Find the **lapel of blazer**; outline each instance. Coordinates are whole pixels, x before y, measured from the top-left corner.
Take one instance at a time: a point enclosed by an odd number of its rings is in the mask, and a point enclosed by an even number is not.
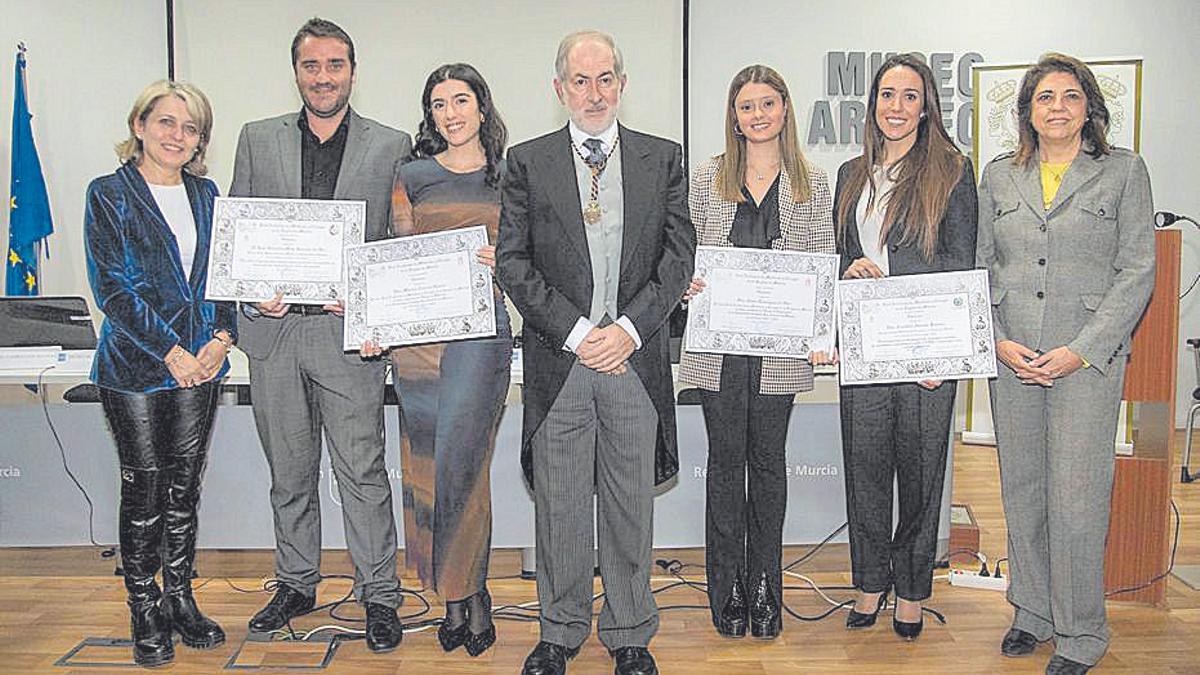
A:
[[[1047,214],[1051,214],[1057,210],[1064,204],[1081,188],[1097,177],[1102,171],[1101,161],[1092,157],[1084,152],[1085,148],[1081,149],[1064,176],[1054,200]]]
[[[549,151],[542,154],[538,159],[542,176],[546,180],[548,197],[557,215],[564,240],[574,247],[590,267],[590,260],[583,220],[573,155],[568,127],[564,126],[560,131],[555,133],[548,139]]]
[[[294,198],[301,198],[301,143],[300,132],[297,122],[300,113],[286,116],[276,132],[276,140],[279,150],[277,154],[281,160],[280,173],[285,193]]]
[[[1010,170],[1010,174],[1018,193],[1022,199],[1035,214],[1042,218],[1047,214],[1044,205],[1043,193],[1040,176],[1040,167],[1038,161],[1032,160],[1024,167],[1013,164]]]
[[[623,200],[623,225],[621,269],[625,270],[631,263],[633,257],[651,224],[644,221],[646,214],[650,212],[652,201],[656,196],[651,189],[657,182],[651,173],[650,148],[641,143],[635,135],[630,133],[623,126],[618,126],[621,159]]]
[[[184,172],[183,177],[196,229],[196,243],[192,266],[188,276],[188,283],[194,294],[198,294],[201,275],[200,270],[206,269],[209,253],[211,229],[211,212],[205,194],[203,179]]]
[[[346,112],[350,116],[346,143],[334,193],[335,198],[341,199],[351,184],[359,174],[360,168],[364,162],[370,143],[369,125],[350,108]]]
[[[182,289],[188,288],[187,278],[183,271],[177,241],[152,195],[146,181],[131,161],[122,166],[119,171],[134,197],[140,204],[143,211],[149,215],[152,222],[168,248],[168,256],[178,286]]]

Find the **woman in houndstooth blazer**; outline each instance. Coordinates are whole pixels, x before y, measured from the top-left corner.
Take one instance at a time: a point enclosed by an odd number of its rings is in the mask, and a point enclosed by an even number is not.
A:
[[[898,54],[884,62],[872,83],[864,135],[864,155],[844,163],[838,171],[835,205],[843,278],[862,278],[955,271],[973,268],[977,218],[977,198],[971,162],[957,149],[942,125],[936,83],[930,70],[915,54]],[[921,602],[930,596],[944,475],[955,394],[955,383],[927,380],[918,384],[908,383],[849,386],[840,389],[844,473],[854,584],[861,593],[847,620],[848,629],[872,626],[892,587],[897,598],[892,629],[904,639],[916,639],[923,626]],[[899,519],[893,531],[893,478],[898,486]]]
[[[787,500],[785,440],[794,394],[812,389],[813,373],[809,360],[710,354],[683,353],[680,364],[680,379],[700,388],[709,446],[706,485],[706,561],[710,607],[715,628],[723,636],[742,637],[748,625],[754,637],[774,638],[781,631],[782,530]],[[690,184],[689,206],[699,245],[730,246],[828,253],[834,252],[830,191],[825,173],[806,162],[800,151],[790,96],[781,75],[769,67],[754,64],[740,71],[730,84],[726,114],[726,152],[697,167]],[[694,279],[685,300],[704,290],[704,280]],[[825,353],[813,353],[811,363],[827,362]]]

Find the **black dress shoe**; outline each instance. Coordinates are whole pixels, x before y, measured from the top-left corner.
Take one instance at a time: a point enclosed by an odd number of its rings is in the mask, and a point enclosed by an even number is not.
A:
[[[522,675],[564,675],[566,671],[566,662],[579,653],[579,647],[571,648],[540,640],[527,657],[523,666]]]
[[[748,607],[745,588],[740,573],[735,578],[728,597],[718,617],[714,619],[714,626],[719,634],[726,637],[739,638],[745,636],[747,625]]]
[[[885,590],[881,595],[878,600],[875,610],[869,613],[861,613],[857,611],[852,607],[846,620],[846,629],[858,629],[873,626],[876,622],[878,616],[886,604],[889,593]]]
[[[1038,641],[1034,635],[1021,629],[1011,628],[1005,635],[1001,644],[1001,653],[1007,657],[1019,657],[1031,654],[1036,648]]]
[[[248,625],[250,632],[270,632],[284,627],[293,618],[303,615],[312,609],[315,604],[315,597],[309,597],[284,584],[280,584],[273,599],[249,621]]]
[[[615,661],[614,675],[656,675],[658,672],[654,658],[646,647],[635,646],[619,647],[609,651]]]
[[[218,624],[201,613],[190,592],[179,594],[167,593],[160,602],[161,611],[170,624],[174,632],[179,634],[185,646],[195,649],[212,649],[225,642],[225,633]]]
[[[923,627],[923,615],[916,623],[900,621],[893,617],[892,623],[894,632],[900,637],[907,641],[913,641],[921,634]]]
[[[762,572],[755,585],[749,610],[750,631],[753,638],[772,639],[777,637],[781,631],[782,622],[780,609],[774,593],[770,585],[766,572]]]
[[[480,655],[494,644],[496,639],[496,632],[494,623],[491,616],[492,606],[490,592],[485,588],[473,596],[469,601],[469,618],[468,627],[476,623],[477,617],[486,622],[483,630],[477,633],[469,629],[464,645],[467,652],[472,658]]]
[[[1054,654],[1046,666],[1045,674],[1050,675],[1084,675],[1090,670],[1091,666],[1072,660],[1057,654]]]
[[[366,602],[366,642],[369,649],[376,653],[384,653],[392,651],[399,645],[403,637],[403,629],[395,609],[378,603]]]

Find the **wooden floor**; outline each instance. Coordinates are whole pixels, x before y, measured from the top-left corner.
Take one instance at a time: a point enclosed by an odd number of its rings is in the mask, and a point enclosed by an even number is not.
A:
[[[843,629],[844,610],[822,621],[804,622],[786,617],[782,636],[773,642],[717,638],[704,609],[664,609],[652,648],[662,672],[695,675],[714,673],[1039,673],[1053,649],[1043,644],[1031,658],[1001,658],[997,646],[1012,617],[1001,592],[952,588],[944,581],[937,581],[929,606],[945,614],[945,626],[927,618],[925,631],[916,643],[904,644],[891,632],[887,615],[875,628],[853,634]],[[0,549],[0,673],[129,671],[93,667],[57,668],[52,664],[86,637],[128,637],[128,618],[122,586],[112,575],[113,559],[101,559],[94,549]],[[1173,577],[1169,579],[1167,609],[1111,603],[1108,610],[1113,632],[1112,647],[1096,673],[1200,673],[1200,594]],[[175,663],[165,669],[177,672],[214,672],[222,669],[246,637],[246,621],[268,598],[267,594],[237,591],[259,589],[272,566],[270,552],[202,551],[196,595],[202,607],[224,626],[230,641],[212,651],[196,651],[178,645]],[[516,673],[537,638],[537,623],[497,621],[497,646],[473,660],[461,650],[444,655],[432,630],[408,632],[400,649],[389,655],[372,655],[361,641],[342,642],[328,670],[337,673]],[[1006,539],[994,448],[961,445],[955,455],[954,502],[970,504],[981,529],[981,548],[991,561],[1004,555]],[[1200,564],[1200,484],[1173,487],[1182,522],[1176,565]],[[497,606],[534,601],[535,583],[514,577],[520,566],[515,552],[500,552],[493,558],[491,588]],[[846,546],[830,546],[796,569],[825,587],[848,583]],[[276,666],[309,662],[313,654],[281,654],[276,646],[248,645],[238,664]],[[570,666],[572,673],[611,673],[612,661],[593,635]],[[793,590],[784,599],[796,613],[812,616],[831,607],[812,591]],[[680,587],[657,594],[659,607],[705,605],[705,596],[692,588]],[[334,579],[323,582],[318,600],[335,601],[349,591],[349,581]],[[344,552],[330,552],[324,572],[334,575],[350,572]],[[702,551],[664,550],[658,556],[702,565]],[[309,630],[335,621],[323,613],[295,621],[296,630]],[[90,658],[126,658],[126,648],[90,651]],[[401,613],[417,614],[421,601],[409,596]],[[675,581],[657,566],[656,588]],[[686,577],[702,580],[703,566],[685,568]],[[352,602],[340,610],[345,617],[362,617]],[[789,563],[808,549],[797,547],[784,552]],[[828,590],[836,601],[852,598],[850,591]],[[442,616],[437,605],[421,619]],[[415,579],[405,578],[406,586],[416,588]]]

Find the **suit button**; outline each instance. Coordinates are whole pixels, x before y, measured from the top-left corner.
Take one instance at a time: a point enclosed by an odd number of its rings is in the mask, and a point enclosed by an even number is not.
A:
[[[1036,296],[1039,300],[1044,298],[1044,292],[1040,291],[1036,292]]]
[[[1041,232],[1045,232],[1047,228],[1045,224],[1044,223],[1040,225],[1039,229]]]
[[[1039,266],[1045,266],[1046,264],[1046,259],[1044,258],[1039,258],[1038,261]]]
[[[894,244],[890,246],[891,253],[892,252],[898,252],[899,248],[898,244]]]
[[[1103,216],[1105,215],[1105,209],[1101,208],[1098,211],[1098,215]]]

